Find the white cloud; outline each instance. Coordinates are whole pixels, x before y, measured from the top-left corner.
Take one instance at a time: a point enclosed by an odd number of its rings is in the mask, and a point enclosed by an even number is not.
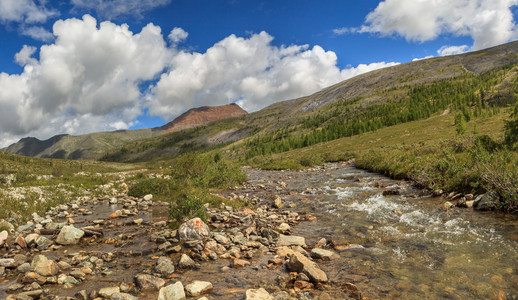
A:
[[[413,61],[417,61],[427,59],[435,57],[433,55],[429,55],[427,56],[419,58],[415,58],[411,60]]]
[[[26,28],[22,28],[21,32],[22,34],[33,38],[33,39],[42,41],[46,42],[50,41],[54,38],[53,34],[44,28],[40,26],[31,26]]]
[[[15,58],[18,63],[25,65],[23,73],[11,75],[0,72],[0,115],[1,141],[11,140],[16,136],[34,135],[43,138],[60,133],[78,134],[95,131],[118,129],[130,124],[142,112],[139,84],[153,79],[161,73],[170,57],[171,51],[167,48],[159,27],[149,24],[136,34],[130,31],[127,25],[117,25],[110,22],[104,22],[98,25],[94,18],[85,15],[82,20],[76,19],[55,22],[53,29],[56,39],[53,44],[41,46],[39,53],[39,61],[32,57],[36,50],[32,47],[24,46]]]
[[[444,56],[460,54],[467,52],[469,50],[469,46],[465,45],[461,45],[459,46],[444,46],[440,48],[437,52],[440,56]]]
[[[24,67],[22,74],[0,74],[0,146],[26,136],[34,136],[43,139],[59,133],[80,134],[89,132],[127,128],[136,122],[136,118],[147,108],[150,115],[161,116],[168,121],[190,108],[205,105],[218,105],[237,102],[249,111],[254,111],[279,100],[290,99],[310,94],[344,79],[369,71],[394,64],[383,62],[343,69],[338,68],[336,54],[317,45],[311,47],[304,45],[272,46],[273,37],[264,31],[245,38],[231,35],[215,44],[203,53],[180,50],[174,42],[168,47],[160,28],[150,23],[138,33],[131,32],[126,24],[118,25],[108,21],[98,24],[93,17],[86,15],[81,19],[58,20],[53,27],[54,42],[39,48],[24,46],[15,56],[16,62]],[[181,40],[181,31],[177,30],[173,36]]]
[[[47,1],[39,1],[39,5],[36,4],[34,0],[2,0],[0,3],[0,22],[5,23],[13,22],[20,23],[26,23],[30,24],[37,23],[45,23],[47,19],[58,14],[55,10],[46,8],[44,4]]]
[[[190,108],[205,105],[219,105],[236,102],[249,111],[254,111],[280,100],[295,98],[312,93],[345,79],[371,70],[393,64],[379,63],[361,65],[356,68],[341,70],[336,66],[337,58],[334,52],[326,51],[319,46],[297,45],[276,47],[271,44],[273,38],[266,31],[243,38],[232,35],[220,41],[203,53],[180,51],[173,59],[170,70],[161,76],[160,80],[151,90],[151,96],[154,100],[148,103],[150,113],[169,119]]]
[[[70,0],[75,9],[81,9],[94,10],[102,19],[114,19],[123,16],[127,16],[142,17],[143,13],[150,11],[160,6],[168,5],[172,0]]]
[[[513,18],[511,7],[518,4],[518,0],[458,0],[454,1],[444,0],[427,1],[423,0],[386,0],[379,3],[375,10],[367,15],[365,23],[359,32],[379,33],[383,35],[390,35],[397,34],[409,40],[422,42],[432,40],[443,34],[452,34],[458,36],[469,36],[475,41],[471,49],[475,50],[492,46],[510,41],[517,38],[516,25]]]
[[[188,32],[187,32],[181,28],[177,27],[175,27],[170,33],[168,36],[168,38],[170,42],[175,44],[184,41],[188,36]]]
[[[37,64],[37,60],[36,59],[32,57],[36,51],[38,49],[37,48],[30,46],[24,45],[22,49],[17,53],[15,55],[15,60],[20,66],[24,66],[28,64],[32,65],[36,65]]]
[[[358,29],[354,28],[342,27],[341,28],[337,28],[333,29],[333,33],[337,35],[344,35],[344,34],[357,32]]]

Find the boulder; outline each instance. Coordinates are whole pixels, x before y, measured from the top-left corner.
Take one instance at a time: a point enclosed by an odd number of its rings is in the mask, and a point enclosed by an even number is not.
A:
[[[175,284],[171,284],[165,287],[161,288],[159,292],[158,299],[156,300],[182,300],[186,299],[186,297],[183,285],[181,282],[176,282]]]
[[[246,291],[245,298],[247,300],[272,300],[274,299],[264,288],[261,288],[257,289],[250,289]]]
[[[280,235],[280,236],[277,243],[278,246],[296,246],[307,247],[306,245],[305,238],[300,236],[294,236]]]
[[[194,267],[195,263],[188,255],[184,254],[183,253],[179,261],[178,266],[181,268],[185,269]]]
[[[149,275],[145,274],[137,274],[135,278],[136,283],[138,287],[142,290],[150,290],[152,289],[159,290],[165,285],[165,281],[163,279]]]
[[[75,244],[79,243],[80,239],[84,236],[85,232],[72,226],[64,226],[61,230],[56,239],[56,243],[63,245],[68,245]]]
[[[497,193],[493,191],[491,191],[483,195],[479,196],[474,200],[473,207],[477,210],[483,210],[483,211],[495,209],[499,200],[499,197]]]
[[[118,292],[112,293],[110,299],[113,300],[138,300],[138,298],[130,294]]]
[[[193,218],[180,226],[178,230],[179,239],[184,242],[189,241],[201,240],[210,236],[210,231],[208,225],[203,222],[200,218]]]
[[[186,291],[188,296],[195,297],[205,294],[210,292],[213,288],[212,284],[210,282],[202,281],[195,281],[190,284],[188,284],[185,288]]]
[[[303,273],[308,276],[311,281],[315,283],[322,282],[327,282],[328,279],[326,274],[320,269],[317,264],[298,252],[293,252],[292,254],[288,254],[288,259],[286,263],[286,268],[288,271],[292,271],[296,272]]]
[[[105,298],[106,298],[110,299],[112,295],[116,293],[120,293],[120,289],[117,285],[117,287],[109,287],[101,288],[99,291],[99,295]]]
[[[315,259],[330,260],[337,257],[338,256],[335,252],[319,248],[315,248],[311,250],[310,256]]]
[[[57,274],[58,272],[58,267],[56,263],[52,260],[49,259],[43,255],[36,255],[33,259],[31,263],[31,270],[43,276],[52,276]]]
[[[158,260],[157,265],[155,268],[156,272],[161,274],[163,276],[168,276],[175,272],[175,268],[173,263],[170,258],[164,257],[160,257]]]

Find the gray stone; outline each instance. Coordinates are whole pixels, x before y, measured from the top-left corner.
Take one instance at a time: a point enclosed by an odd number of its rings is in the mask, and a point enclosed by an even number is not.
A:
[[[112,294],[110,298],[112,300],[138,300],[138,298],[132,295],[127,293],[116,292]]]
[[[327,250],[319,248],[315,248],[311,251],[310,255],[312,258],[325,260],[329,260],[337,257],[338,255],[332,251]]]
[[[280,235],[280,236],[277,243],[279,247],[280,246],[296,246],[307,247],[306,245],[305,238],[300,236],[292,236]]]
[[[173,263],[169,258],[165,257],[160,257],[158,260],[157,265],[155,268],[156,272],[161,274],[163,276],[167,276],[172,274],[173,272],[174,274],[175,268]]]
[[[214,240],[215,240],[219,243],[223,245],[229,245],[231,242],[225,235],[221,234],[215,234],[214,236]]]
[[[34,227],[34,223],[30,222],[27,223],[27,224],[19,226],[18,229],[19,232],[28,231],[33,229]]]
[[[26,273],[30,271],[31,267],[32,266],[28,263],[24,263],[19,266],[18,265],[17,271],[20,273]]]
[[[275,299],[263,288],[260,288],[258,289],[250,289],[246,291],[245,295],[245,299],[248,300],[271,300]]]
[[[105,298],[111,298],[112,295],[116,293],[120,293],[120,289],[117,285],[117,287],[109,287],[101,288],[99,291],[99,295]]]
[[[185,269],[194,267],[195,263],[188,255],[184,254],[183,253],[179,261],[178,266]]]
[[[182,224],[178,230],[179,239],[182,241],[190,241],[201,240],[210,236],[210,231],[208,225],[203,222],[200,218],[194,218]]]
[[[25,239],[26,244],[30,247],[36,243],[36,241],[40,236],[39,234],[33,233],[26,236]]]
[[[487,193],[476,198],[473,204],[473,206],[476,210],[480,210],[484,211],[488,210],[492,210],[496,208],[499,200],[499,197],[497,193],[493,191],[491,191]]]
[[[56,263],[52,260],[49,259],[43,255],[36,255],[33,259],[31,263],[31,270],[43,276],[52,276],[57,274],[58,272],[58,267]]]
[[[36,246],[38,250],[47,250],[53,243],[53,241],[44,236],[40,236],[36,241]]]
[[[298,252],[294,252],[288,255],[288,259],[286,263],[286,269],[289,271],[293,271],[306,274],[312,282],[318,283],[319,282],[327,282],[328,279],[326,274],[319,268],[317,264]]]
[[[186,297],[183,285],[181,282],[175,282],[177,283],[173,284],[167,286],[160,289],[158,299],[156,300],[182,300],[186,299]]]
[[[211,283],[206,281],[197,281],[197,280],[188,285],[184,287],[186,291],[188,296],[196,297],[210,292],[211,290],[212,292],[213,287]]]
[[[148,290],[152,289],[159,290],[165,285],[165,281],[163,279],[146,274],[137,274],[135,278],[136,283],[138,287],[142,290]]]
[[[56,240],[56,243],[60,244],[65,245],[77,244],[84,235],[84,231],[83,231],[72,226],[64,226],[61,230]]]

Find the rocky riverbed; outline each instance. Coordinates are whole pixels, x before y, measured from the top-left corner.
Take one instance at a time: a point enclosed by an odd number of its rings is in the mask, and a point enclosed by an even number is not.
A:
[[[424,195],[407,183],[358,173],[347,164],[333,164],[304,171],[263,171],[248,168],[249,180],[245,185],[219,193],[227,199],[240,198],[248,207],[236,209],[224,204],[218,208],[207,208],[211,216],[206,224],[198,218],[190,220],[175,231],[168,227],[168,203],[153,200],[152,194],[138,199],[127,195],[127,187],[121,183],[112,195],[100,197],[84,197],[50,210],[43,216],[34,214],[31,222],[0,234],[0,298],[5,299],[305,299],[361,299],[413,297],[418,295],[460,297],[467,294],[454,286],[439,282],[433,287],[433,277],[426,283],[416,281],[406,272],[407,266],[427,269],[427,258],[408,257],[398,262],[403,268],[393,268],[381,262],[392,260],[392,249],[400,249],[400,255],[405,255],[403,248],[408,238],[385,233],[387,225],[383,220],[370,220],[370,212],[361,220],[356,218],[373,207],[386,208],[389,215],[384,217],[390,221],[405,222],[418,214],[408,206]],[[516,261],[511,261],[506,270],[490,275],[495,289],[472,281],[477,298],[492,297],[502,299],[516,297]],[[443,218],[460,212],[444,207],[445,200],[430,198],[424,204]],[[429,260],[448,261],[450,256],[432,249]],[[411,228],[394,228],[419,239]],[[428,247],[427,242],[419,241],[419,248]],[[344,207],[350,215],[340,212],[338,207]],[[437,267],[431,266],[430,274],[437,273]],[[353,190],[351,198],[343,197]],[[442,238],[435,236],[435,243]]]

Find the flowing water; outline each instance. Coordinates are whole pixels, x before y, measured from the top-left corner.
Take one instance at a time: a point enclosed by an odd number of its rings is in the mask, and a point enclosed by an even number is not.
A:
[[[291,195],[287,200],[297,203],[297,209],[311,211],[318,219],[298,225],[293,234],[305,236],[311,245],[323,237],[336,243],[340,258],[320,265],[338,286],[344,282],[353,282],[365,296],[377,298],[432,299],[442,298],[453,299],[518,299],[518,216],[478,212],[469,209],[451,209],[446,211],[440,208],[445,200],[422,195],[407,182],[393,180],[346,165],[330,164],[324,170],[306,177],[303,173],[270,172],[268,176],[251,173],[252,180],[258,183],[282,177],[289,188],[305,190],[302,194]],[[399,195],[383,195],[383,191],[397,191]]]

